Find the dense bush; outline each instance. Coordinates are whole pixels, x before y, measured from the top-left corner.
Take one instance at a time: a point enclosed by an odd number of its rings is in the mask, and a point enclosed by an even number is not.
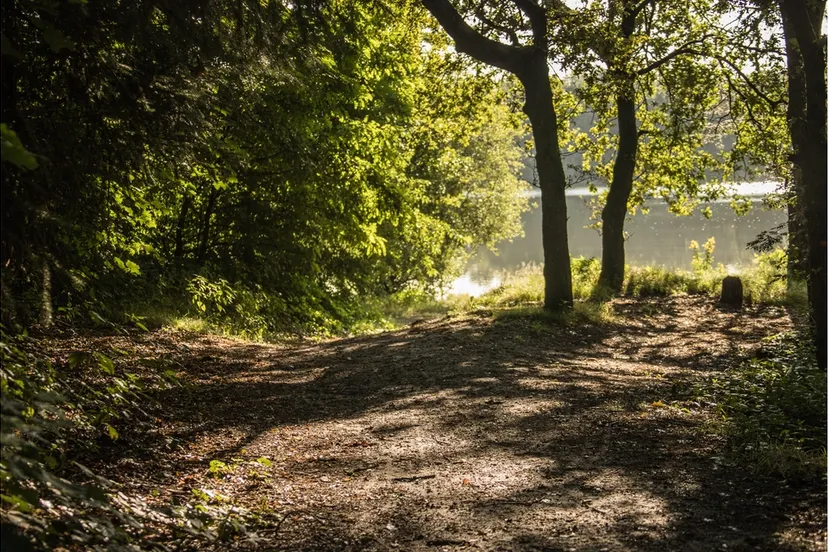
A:
[[[36,0],[24,0],[3,11],[3,49],[2,318],[22,328],[71,310],[86,318],[92,310],[109,319],[123,322],[133,316],[193,313],[252,336],[266,332],[336,330],[353,320],[358,303],[416,287],[433,288],[459,268],[467,246],[492,243],[520,232],[519,217],[526,203],[518,175],[522,153],[520,119],[510,107],[513,86],[494,72],[461,67],[442,34],[430,32],[424,10],[416,3],[393,9],[347,0],[324,2],[188,2],[163,5],[138,1],[129,7],[69,4],[56,10]]]

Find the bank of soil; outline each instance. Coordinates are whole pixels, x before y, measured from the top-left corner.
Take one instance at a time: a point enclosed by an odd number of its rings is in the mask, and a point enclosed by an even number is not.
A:
[[[140,436],[124,435],[99,468],[130,491],[156,503],[191,499],[193,488],[216,493],[251,510],[269,512],[283,523],[262,533],[259,545],[241,541],[226,546],[267,550],[690,550],[825,550],[825,488],[762,477],[732,463],[722,437],[710,429],[713,405],[674,401],[687,382],[732,368],[754,351],[763,337],[791,328],[785,310],[772,307],[735,312],[720,310],[709,298],[681,297],[655,300],[617,300],[615,324],[558,326],[533,317],[496,317],[486,312],[423,322],[403,330],[318,343],[254,344],[222,338],[155,332],[138,337],[86,337],[80,345],[105,350],[115,347],[133,357],[160,359],[177,370],[184,385],[156,395],[163,408],[156,430]],[[210,460],[223,460],[228,469],[210,474]]]

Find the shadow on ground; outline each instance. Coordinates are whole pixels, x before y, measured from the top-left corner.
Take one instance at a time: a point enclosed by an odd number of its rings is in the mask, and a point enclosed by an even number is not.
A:
[[[756,477],[727,461],[722,438],[707,430],[711,409],[699,404],[672,404],[677,383],[734,366],[766,335],[786,329],[790,322],[782,309],[736,313],[720,311],[703,298],[616,302],[616,324],[570,326],[549,324],[541,318],[472,316],[429,322],[405,330],[314,344],[272,346],[201,337],[182,344],[179,334],[154,334],[149,337],[157,353],[171,355],[181,366],[185,385],[156,395],[168,414],[160,430],[114,450],[107,462],[113,477],[128,484],[146,473],[156,474],[142,485],[162,489],[214,488],[244,505],[284,512],[288,518],[263,549],[320,550],[806,550],[824,548],[824,490]],[[262,456],[273,462],[265,480],[245,473],[246,462]],[[238,467],[220,478],[207,476],[207,468],[214,458]]]

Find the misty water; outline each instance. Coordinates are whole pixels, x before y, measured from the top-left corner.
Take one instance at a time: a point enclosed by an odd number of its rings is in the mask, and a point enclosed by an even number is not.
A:
[[[755,253],[745,246],[761,232],[782,224],[787,220],[785,210],[766,210],[762,204],[763,195],[774,190],[775,183],[742,184],[739,191],[752,199],[752,209],[745,215],[737,216],[728,202],[716,202],[708,204],[713,215],[708,220],[698,211],[689,216],[676,216],[668,211],[666,203],[654,199],[647,203],[651,211],[647,214],[638,213],[628,218],[624,228],[629,236],[625,243],[627,264],[634,266],[651,265],[690,270],[693,254],[689,247],[692,240],[702,244],[711,237],[715,238],[714,262],[735,268],[751,264]],[[502,274],[518,269],[527,264],[541,265],[543,261],[541,230],[540,198],[533,192],[530,209],[522,217],[524,236],[498,243],[496,254],[484,248],[478,251],[468,262],[465,274],[453,283],[450,293],[466,293],[474,296],[498,285]],[[567,190],[569,247],[572,257],[601,257],[601,239],[598,231],[588,227],[593,223],[589,192],[584,188]]]

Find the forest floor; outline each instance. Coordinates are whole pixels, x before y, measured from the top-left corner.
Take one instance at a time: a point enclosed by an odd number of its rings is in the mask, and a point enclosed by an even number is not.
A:
[[[538,316],[481,313],[424,321],[399,331],[319,342],[257,344],[220,337],[157,331],[139,336],[92,336],[54,343],[58,357],[72,348],[121,351],[120,363],[132,358],[159,359],[176,367],[183,385],[155,394],[162,408],[153,430],[123,437],[105,449],[95,469],[156,505],[189,500],[195,495],[269,514],[280,522],[259,533],[259,544],[241,539],[232,546],[261,550],[577,550],[824,550],[826,545],[825,488],[756,475],[726,455],[726,440],[714,427],[715,407],[685,400],[688,384],[735,366],[756,350],[762,338],[791,328],[790,316],[780,307],[753,308],[737,312],[720,311],[708,296],[614,301],[615,321],[607,324],[555,325]]]

